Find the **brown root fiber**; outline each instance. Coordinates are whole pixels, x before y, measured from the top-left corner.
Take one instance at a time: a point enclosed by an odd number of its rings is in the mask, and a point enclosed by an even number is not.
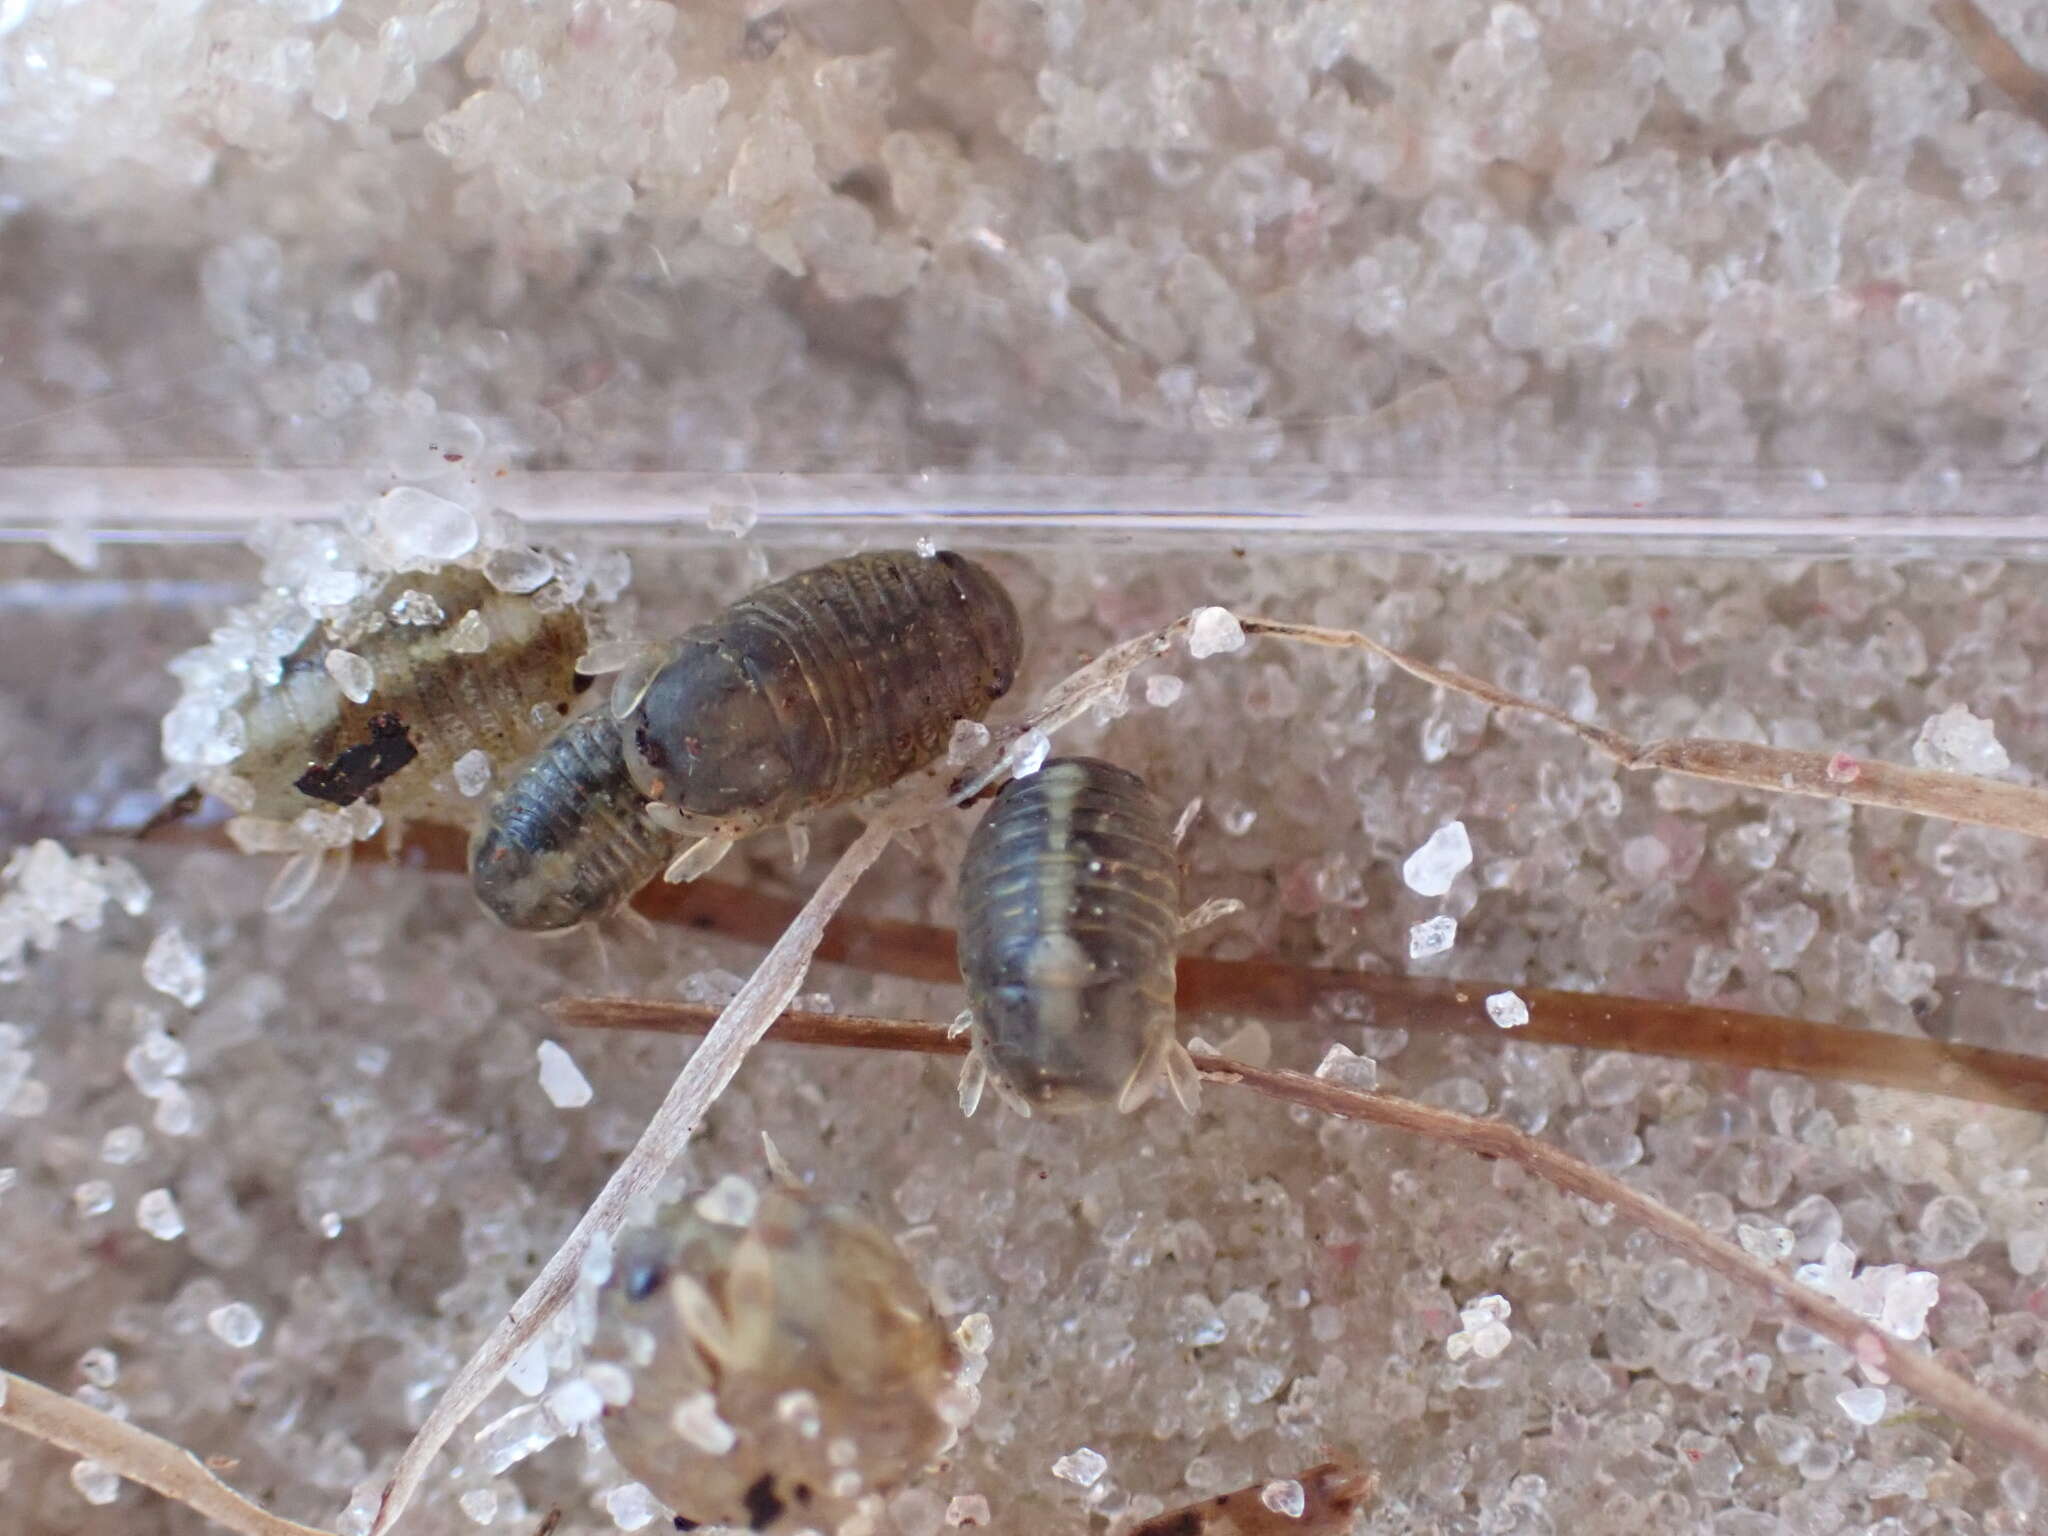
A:
[[[1450,980],[1301,966],[1277,962],[1184,956],[1179,959],[1177,1007],[1184,1018],[1219,1011],[1295,1026],[1321,1008],[1363,999],[1382,1021],[1420,1032],[1454,1032],[1497,1041],[1510,1039],[1706,1062],[1734,1069],[1782,1071],[1830,1081],[1925,1093],[2000,1107],[2048,1113],[2048,1058],[1714,1006],[1658,999],[1567,991],[1480,980]],[[849,968],[945,985],[959,982],[951,928],[841,913],[827,926],[815,958]],[[728,882],[705,879],[684,885],[651,884],[632,905],[650,921],[766,946],[799,911],[799,902]],[[466,868],[466,840],[452,829],[420,825],[410,829],[396,861],[422,870],[451,874]],[[1483,999],[1502,990],[1513,990],[1530,1009],[1528,1025],[1503,1032],[1487,1016]],[[391,857],[381,843],[359,845],[358,858]],[[173,829],[159,839],[172,844],[182,835]]]

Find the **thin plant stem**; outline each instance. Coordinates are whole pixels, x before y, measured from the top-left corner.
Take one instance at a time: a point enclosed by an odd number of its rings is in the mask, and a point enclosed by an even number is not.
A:
[[[634,1146],[555,1253],[453,1379],[401,1456],[382,1494],[372,1536],[389,1529],[414,1496],[430,1462],[462,1422],[486,1399],[519,1355],[570,1298],[594,1240],[617,1233],[635,1202],[652,1191],[687,1143],[708,1108],[736,1072],[747,1051],[798,991],[824,920],[885,848],[897,828],[893,822],[877,821],[853,843],[730,1003],[716,1015],[704,1046],[694,1053]]]
[[[1494,1045],[1525,1042],[1650,1055],[1746,1070],[1773,1070],[1844,1083],[1927,1094],[2048,1114],[2048,1058],[1719,1006],[1618,994],[1584,993],[1499,981],[1419,977],[1387,972],[1313,967],[1284,962],[1184,956],[1178,962],[1177,1009],[1183,1017],[1227,1012],[1297,1027],[1323,1009],[1350,1010],[1361,1003],[1417,1032],[1457,1033]],[[855,970],[947,985],[959,983],[952,928],[840,912],[827,926],[814,958]],[[766,946],[795,918],[802,905],[793,899],[735,883],[707,879],[684,885],[651,884],[636,899],[633,910],[654,923]],[[411,828],[394,858],[410,867],[449,874],[465,868],[466,842],[455,830],[421,824]],[[1528,1025],[1502,1031],[1484,1009],[1487,996],[1513,990],[1530,1010]],[[359,847],[358,860],[388,857],[382,843]],[[164,841],[190,842],[174,830]]]
[[[1361,633],[1266,618],[1242,617],[1244,632],[1330,648],[1364,650],[1425,681],[1502,709],[1534,714],[1560,725],[1596,751],[1630,771],[1655,771],[1767,792],[1836,800],[2048,838],[2048,794],[2033,787],[1956,773],[1913,768],[1849,756],[1713,738],[1671,738],[1644,743],[1578,719],[1561,708],[1517,694],[1459,672],[1411,658]]]
[[[211,1522],[241,1536],[332,1536],[329,1532],[270,1514],[220,1481],[192,1453],[170,1441],[11,1372],[0,1370],[0,1422],[36,1439],[102,1465],[118,1475],[189,1508]]]
[[[1967,60],[2035,122],[2048,128],[2048,78],[2034,68],[1999,32],[1990,19],[1973,0],[1935,0],[1930,9],[1935,19],[1947,30]]]
[[[1299,1514],[1285,1514],[1266,1502],[1267,1481],[1167,1511],[1133,1526],[1126,1536],[1338,1536],[1351,1529],[1356,1516],[1371,1504],[1378,1486],[1374,1475],[1330,1461],[1304,1470],[1293,1479],[1300,1489],[1301,1507]]]
[[[1702,1267],[1776,1302],[1799,1323],[1834,1342],[1865,1367],[1880,1372],[1953,1420],[1974,1439],[2015,1455],[2048,1476],[2048,1428],[2002,1403],[1938,1362],[1931,1353],[1890,1336],[1837,1302],[1690,1221],[1656,1199],[1548,1143],[1501,1122],[1464,1115],[1389,1095],[1360,1092],[1291,1071],[1255,1067],[1198,1051],[1193,1060],[1206,1079],[1333,1116],[1397,1129],[1487,1158],[1508,1160],[1557,1188],[1613,1210]],[[964,1056],[968,1043],[935,1025],[841,1015],[793,1013],[778,1021],[768,1038],[800,1043]],[[550,1011],[569,1024],[652,1029],[685,1035],[703,1032],[713,1014],[709,1008],[653,1000],[578,998],[555,1003]]]

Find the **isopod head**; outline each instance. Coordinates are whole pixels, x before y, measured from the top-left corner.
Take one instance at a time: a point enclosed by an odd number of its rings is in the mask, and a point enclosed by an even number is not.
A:
[[[677,643],[667,663],[649,681],[630,717],[631,743],[626,760],[636,786],[650,798],[675,806],[689,824],[708,833],[749,826],[756,808],[781,801],[821,771],[813,753],[802,753],[803,741],[786,731],[778,714],[778,690],[762,681],[721,637],[699,634]]]

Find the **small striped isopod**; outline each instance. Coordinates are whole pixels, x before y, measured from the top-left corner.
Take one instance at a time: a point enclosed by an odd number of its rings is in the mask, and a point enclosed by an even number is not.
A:
[[[959,1354],[909,1263],[885,1233],[852,1210],[820,1203],[798,1191],[776,1187],[765,1192],[745,1229],[690,1215],[622,1235],[600,1306],[599,1351],[619,1353],[631,1366],[631,1400],[605,1411],[605,1441],[623,1466],[685,1521],[772,1533],[831,1530],[919,1472],[952,1433],[945,1411]]]
[[[471,843],[470,862],[472,888],[485,909],[509,928],[538,932],[559,931],[615,911],[665,866],[685,839],[649,818],[647,801],[629,779],[621,753],[620,724],[602,707],[572,717],[506,784]]]
[[[627,770],[646,795],[669,806],[705,842],[670,869],[672,879],[703,872],[731,842],[761,828],[796,820],[882,789],[940,757],[958,720],[979,720],[1014,681],[1022,651],[1021,623],[1009,594],[988,570],[952,552],[882,551],[838,559],[761,588],[620,676],[613,707],[625,723]]]
[[[987,1076],[1019,1110],[1060,1112],[1113,1102],[1126,1111],[1145,1101],[1163,1075],[1186,1106],[1193,1108],[1197,1074],[1175,1031],[1175,965],[1179,932],[1179,868],[1167,809],[1137,775],[1097,759],[1063,757],[1006,784],[970,838],[959,880],[958,956],[972,1019],[973,1047],[962,1081],[962,1104],[971,1113]]]

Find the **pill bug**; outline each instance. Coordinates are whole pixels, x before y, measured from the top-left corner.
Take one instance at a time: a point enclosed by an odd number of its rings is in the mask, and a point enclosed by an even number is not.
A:
[[[571,606],[545,610],[532,597],[501,592],[479,572],[449,566],[433,574],[396,574],[341,619],[319,627],[283,660],[279,680],[256,693],[240,710],[248,744],[229,767],[249,803],[236,807],[250,817],[288,823],[304,813],[367,802],[379,806],[387,823],[411,817],[468,824],[479,806],[452,786],[451,771],[458,757],[477,749],[501,764],[527,757],[558,724],[586,679],[575,672],[588,640],[584,617]],[[327,657],[340,648],[367,663],[374,682],[366,701],[350,700],[328,669]],[[414,621],[398,622],[390,611],[403,602]]]
[[[1126,1111],[1145,1101],[1162,1075],[1190,1108],[1196,1091],[1193,1064],[1175,1034],[1174,992],[1180,881],[1168,810],[1137,775],[1095,758],[1055,758],[1034,774],[1007,783],[970,837],[959,880],[958,959],[967,990],[973,1045],[962,1080],[962,1106],[972,1113],[986,1078],[1019,1110],[1070,1111],[1113,1102]]]
[[[524,931],[556,932],[608,914],[624,903],[670,861],[685,838],[649,818],[647,800],[631,782],[622,757],[620,724],[607,709],[599,708],[575,715],[526,763],[514,772],[480,824],[469,851],[472,887],[480,903],[505,926]]]
[[[983,567],[953,552],[882,551],[837,559],[762,588],[619,675],[613,708],[625,722],[627,770],[646,795],[669,806],[703,843],[671,869],[671,879],[703,872],[731,842],[760,828],[796,820],[881,789],[941,756],[957,720],[979,720],[1013,683],[1022,652],[1021,626],[1014,604],[998,580]]]
[[[605,1439],[621,1464],[679,1517],[677,1529],[725,1524],[764,1533],[829,1530],[913,1476],[941,1450],[951,1432],[941,1406],[954,1381],[959,1355],[910,1265],[886,1234],[857,1213],[778,1186],[763,1193],[748,1227],[723,1226],[691,1213],[622,1235],[603,1294],[595,1352],[623,1359],[631,1373],[631,1399],[606,1410]]]

